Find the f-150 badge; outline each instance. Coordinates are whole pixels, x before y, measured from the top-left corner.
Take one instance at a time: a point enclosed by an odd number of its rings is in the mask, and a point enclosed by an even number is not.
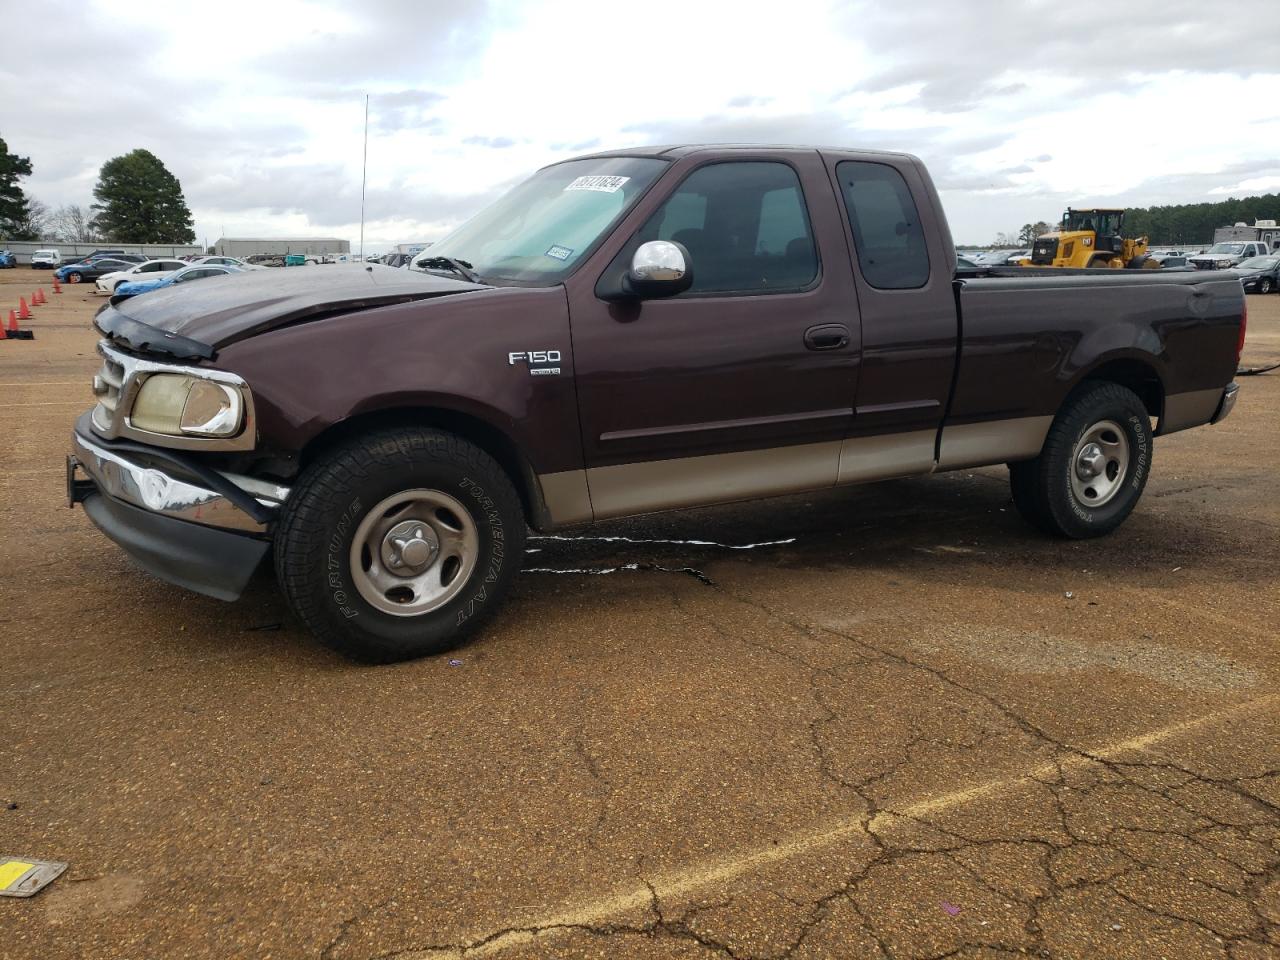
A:
[[[530,376],[551,375],[557,375],[561,373],[560,366],[561,354],[560,350],[534,350],[530,351],[509,352],[508,357],[509,365],[514,365],[520,361],[525,360]]]

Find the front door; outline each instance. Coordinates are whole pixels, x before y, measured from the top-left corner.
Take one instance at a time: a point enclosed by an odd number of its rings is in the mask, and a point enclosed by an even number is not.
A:
[[[658,238],[678,242],[689,251],[694,279],[692,289],[672,299],[610,304],[594,296],[600,272],[580,271],[568,284],[583,446],[593,513],[598,518],[815,488],[836,482],[841,442],[853,418],[859,339],[857,310],[841,227],[833,212],[831,184],[817,152],[795,151],[677,162],[653,195],[637,208],[619,233],[625,240],[607,260],[606,275],[625,269],[639,243]]]

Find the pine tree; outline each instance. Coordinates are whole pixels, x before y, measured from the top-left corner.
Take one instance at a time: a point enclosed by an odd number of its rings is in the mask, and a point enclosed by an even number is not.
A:
[[[31,216],[28,200],[18,183],[19,178],[28,176],[33,172],[30,159],[10,153],[4,140],[0,137],[0,237],[24,240],[34,240],[40,238],[26,235],[29,231]]]
[[[181,184],[156,156],[143,149],[137,149],[127,154],[111,159],[104,164],[93,192],[97,202],[91,208],[97,212],[92,223],[94,230],[107,241],[119,243],[192,243],[194,239],[192,216],[182,193]]]

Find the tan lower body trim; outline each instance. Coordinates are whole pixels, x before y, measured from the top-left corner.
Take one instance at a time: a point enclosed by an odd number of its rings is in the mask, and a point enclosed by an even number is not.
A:
[[[943,431],[940,461],[934,459],[935,430],[927,430],[710,455],[630,463],[539,476],[550,519],[555,526],[688,507],[787,494],[846,484],[926,474],[935,470],[994,464],[1038,456],[1053,417],[1034,417],[946,427]]]
[[[586,470],[580,469],[541,475],[537,478],[541,486],[543,501],[553,525],[558,526],[589,522],[594,518],[588,487]]]
[[[837,483],[842,484],[873,481],[929,473],[934,467],[935,429],[903,433],[863,437],[846,438],[841,447]]]
[[[1158,433],[1162,435],[1200,425],[1210,423],[1223,397],[1224,387],[1205,390],[1170,394],[1165,398],[1163,415],[1160,419]]]
[[[596,520],[681,507],[777,495],[831,486],[835,483],[841,445],[840,440],[819,443],[591,468],[586,473]]]
[[[950,425],[943,428],[938,470],[944,470],[981,466],[1031,458],[1038,456],[1053,420],[1052,415],[964,424]]]

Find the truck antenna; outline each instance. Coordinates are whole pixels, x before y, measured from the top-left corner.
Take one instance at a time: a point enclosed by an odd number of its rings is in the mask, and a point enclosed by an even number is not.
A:
[[[369,101],[369,94],[366,95],[364,126],[364,147],[362,177],[361,211],[360,222],[359,257],[362,263],[364,259],[363,247],[365,212],[365,198],[367,178],[368,119]]]

